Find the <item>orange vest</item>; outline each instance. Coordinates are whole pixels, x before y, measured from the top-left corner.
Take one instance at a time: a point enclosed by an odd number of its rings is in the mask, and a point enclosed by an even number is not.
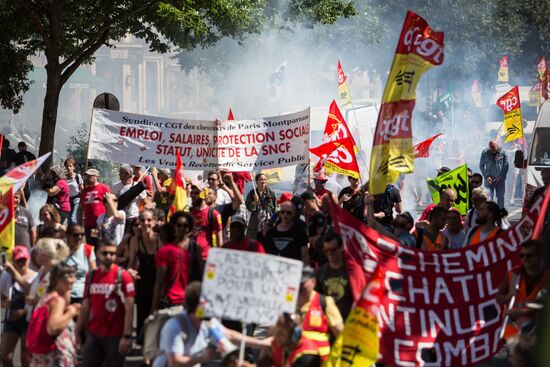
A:
[[[305,315],[302,324],[303,335],[317,346],[320,355],[323,361],[327,358],[330,352],[330,332],[327,318],[320,301],[320,293],[314,292],[313,298],[310,300],[309,309]]]
[[[423,248],[431,252],[442,251],[443,247],[443,241],[441,233],[438,233],[436,237],[435,242],[430,239],[425,233],[423,236],[423,240],[422,238],[423,244]]]
[[[272,353],[273,365],[276,367],[291,367],[293,363],[303,355],[309,354],[312,355],[319,355],[318,349],[314,343],[306,338],[302,337],[295,349],[284,348],[280,346],[274,341],[272,343]]]
[[[528,295],[525,280],[525,275],[523,271],[518,272],[512,271],[507,274],[508,286],[515,288],[518,281],[518,277],[520,277],[519,282],[519,286],[516,294],[516,298],[514,303],[513,308],[524,308],[527,302],[535,301],[539,292],[545,288],[550,273],[545,272],[538,282],[532,287],[531,291]],[[504,334],[504,338],[507,340],[512,337],[518,334],[524,324],[535,319],[531,316],[522,316],[514,321],[510,320],[506,326]]]
[[[469,244],[470,245],[478,244],[483,241],[481,241],[481,227],[477,227],[479,228],[475,229],[473,234],[470,239]],[[494,237],[498,234],[500,228],[499,227],[495,227],[489,234],[485,239],[486,240],[490,239]]]

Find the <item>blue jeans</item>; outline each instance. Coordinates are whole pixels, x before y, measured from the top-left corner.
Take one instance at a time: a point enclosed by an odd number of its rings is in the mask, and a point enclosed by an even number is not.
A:
[[[70,198],[70,208],[71,206],[70,215],[68,221],[69,225],[76,224],[77,224],[77,212],[80,201],[80,199],[79,195],[75,195],[75,196]]]
[[[506,183],[504,179],[497,184],[495,185],[490,185],[486,184],[486,188],[487,188],[489,192],[489,196],[490,200],[496,201],[499,206],[499,207],[504,208],[504,199]]]

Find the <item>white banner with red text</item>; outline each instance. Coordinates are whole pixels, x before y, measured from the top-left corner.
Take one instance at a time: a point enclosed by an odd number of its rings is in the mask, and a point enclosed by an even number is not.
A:
[[[185,170],[200,170],[222,168],[231,171],[252,171],[308,163],[309,151],[310,108],[298,112],[260,119],[225,121],[181,120],[99,109],[93,111],[89,145],[88,158],[136,165],[153,166],[161,168],[175,168],[176,156],[180,152]]]

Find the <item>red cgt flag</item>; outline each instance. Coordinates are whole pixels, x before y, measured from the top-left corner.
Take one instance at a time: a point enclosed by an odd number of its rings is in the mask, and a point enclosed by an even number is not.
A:
[[[323,138],[323,144],[317,147],[309,149],[311,153],[319,157],[319,161],[314,169],[314,172],[320,171],[323,166],[328,174],[333,172],[357,178],[359,178],[359,168],[355,154],[357,148],[352,135],[334,99],[330,106],[329,112]]]
[[[439,137],[443,133],[440,133],[427,139],[419,143],[414,146],[414,150],[415,158],[425,158],[429,157],[429,150],[431,145],[435,139]]]

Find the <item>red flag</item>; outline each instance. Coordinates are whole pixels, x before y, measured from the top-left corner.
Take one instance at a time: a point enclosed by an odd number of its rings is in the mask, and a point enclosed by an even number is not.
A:
[[[234,181],[241,193],[244,193],[244,183],[246,182],[250,182],[252,179],[250,172],[246,171],[237,171],[235,172],[231,172]],[[233,121],[234,119],[233,113],[231,108],[229,108],[229,110],[227,120],[229,121]]]
[[[429,157],[429,149],[433,141],[443,133],[440,133],[427,139],[415,145],[414,148],[415,158],[425,158]]]
[[[505,314],[496,300],[498,286],[508,271],[508,267],[520,264],[519,244],[531,237],[534,225],[541,211],[542,197],[519,222],[496,236],[477,245],[443,252],[429,252],[406,247],[372,229],[336,204],[330,203],[335,230],[343,237],[344,255],[352,289],[356,289],[359,283],[365,284],[372,274],[378,269],[382,282],[381,299],[379,303],[378,321],[380,333],[380,361],[386,365],[417,366],[426,364],[427,354],[433,365],[473,366],[491,358],[503,346],[498,334]]]
[[[176,159],[176,167],[174,181],[175,179],[175,193],[174,198],[169,210],[168,217],[168,221],[175,212],[180,211],[188,211],[188,206],[187,193],[185,189],[185,183],[184,170],[180,153],[178,152]]]
[[[318,171],[324,166],[327,173],[333,172],[354,177],[359,179],[359,169],[355,154],[357,148],[352,135],[338,107],[337,103],[333,100],[330,107],[323,138],[323,144],[315,148],[309,149],[311,153],[321,158],[316,167]]]
[[[4,136],[3,134],[0,134],[0,159],[1,157],[1,148],[3,144]]]

